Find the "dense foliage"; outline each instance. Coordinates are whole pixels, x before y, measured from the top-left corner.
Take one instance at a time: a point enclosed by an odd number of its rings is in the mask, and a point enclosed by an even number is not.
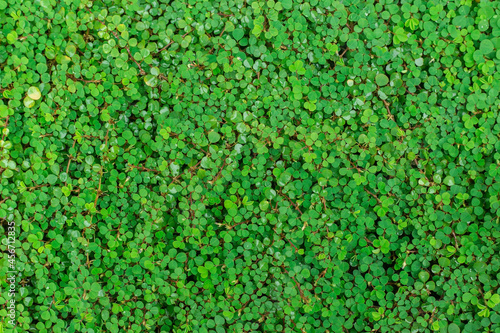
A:
[[[12,330],[5,319],[0,329],[27,332],[500,332],[500,112],[500,7],[498,1],[384,0],[177,1],[99,0],[0,0],[0,198],[2,290],[0,314],[7,319],[9,255],[7,226],[15,224],[16,328]]]

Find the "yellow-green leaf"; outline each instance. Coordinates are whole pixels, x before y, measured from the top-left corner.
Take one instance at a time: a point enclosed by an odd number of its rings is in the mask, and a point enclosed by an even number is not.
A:
[[[41,97],[41,93],[39,89],[37,87],[31,86],[28,90],[28,97],[33,100],[39,100]]]
[[[35,101],[29,97],[27,95],[24,99],[23,104],[24,102],[25,107],[30,108],[31,108],[35,105]]]

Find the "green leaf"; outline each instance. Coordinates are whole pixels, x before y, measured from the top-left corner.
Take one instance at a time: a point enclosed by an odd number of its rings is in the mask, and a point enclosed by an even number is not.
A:
[[[9,44],[13,44],[17,41],[18,37],[17,31],[13,30],[9,32],[6,37]]]
[[[41,98],[41,94],[40,90],[36,87],[33,87],[33,86],[28,89],[28,94],[27,92],[28,97],[32,99],[33,100],[37,100]]]
[[[425,283],[426,281],[427,283],[427,279],[428,281],[430,276],[429,273],[426,271],[423,271],[419,272],[418,276],[421,281]]]
[[[35,101],[29,97],[27,96],[26,96],[23,101],[24,106],[28,108],[32,108],[35,104]]]
[[[452,323],[448,325],[448,333],[460,333],[461,331],[458,325],[454,323]]]
[[[452,176],[448,176],[444,178],[443,183],[447,185],[447,186],[451,186],[455,185],[454,178]]]
[[[486,39],[482,41],[480,45],[480,49],[483,53],[484,54],[488,54],[494,51],[494,46],[492,42],[490,40]]]
[[[293,4],[293,1],[291,0],[282,0],[280,1],[283,7],[283,8],[288,10],[292,8]]]
[[[239,41],[240,40],[244,37],[245,33],[243,29],[235,29],[232,33],[232,34],[235,39],[235,40]]]
[[[149,74],[144,77],[144,81],[146,85],[152,87],[156,87],[158,83],[158,80],[156,76]]]
[[[119,313],[124,310],[123,309],[121,305],[114,303],[112,307],[112,312],[115,314]]]
[[[388,84],[389,83],[389,79],[386,75],[382,74],[378,74],[375,78],[375,80],[378,86],[384,86]]]
[[[217,132],[213,131],[208,134],[208,138],[210,142],[210,143],[214,143],[218,142],[221,138],[221,137]]]

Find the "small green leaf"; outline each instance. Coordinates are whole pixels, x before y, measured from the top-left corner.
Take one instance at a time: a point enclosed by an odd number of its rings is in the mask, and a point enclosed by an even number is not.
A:
[[[41,98],[41,94],[40,90],[36,87],[33,86],[28,89],[28,94],[27,92],[28,97],[35,101],[40,99]]]
[[[219,141],[221,137],[217,132],[213,131],[212,131],[208,134],[208,138],[210,142],[211,143],[215,143]]]
[[[389,82],[389,78],[384,74],[378,74],[375,78],[375,80],[378,86],[384,86],[388,84]]]
[[[244,36],[245,35],[244,30],[239,28],[240,29],[235,29],[232,33],[232,34],[236,41],[237,41],[241,40]]]
[[[418,276],[420,280],[421,281],[425,283],[429,279],[430,275],[427,271],[422,271],[420,272],[419,272]]]

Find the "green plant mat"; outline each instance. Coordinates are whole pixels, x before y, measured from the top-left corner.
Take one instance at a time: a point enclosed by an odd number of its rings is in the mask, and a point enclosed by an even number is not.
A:
[[[500,112],[500,1],[287,0],[275,1],[0,0],[0,279],[0,332],[201,332],[443,332],[500,332]]]

